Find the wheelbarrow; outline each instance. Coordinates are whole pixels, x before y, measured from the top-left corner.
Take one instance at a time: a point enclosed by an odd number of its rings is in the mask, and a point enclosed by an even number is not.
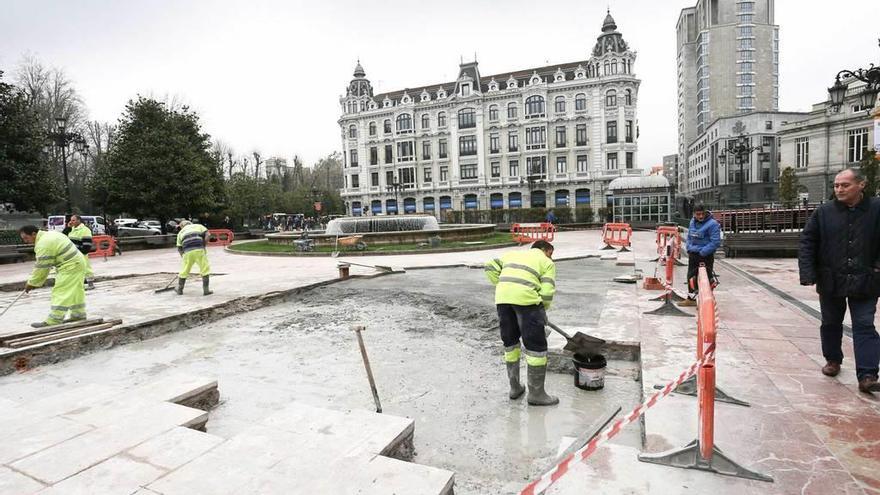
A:
[[[359,251],[363,251],[367,248],[367,244],[362,240],[364,236],[360,235],[351,235],[353,236],[340,237],[336,236],[334,250],[332,254],[334,258],[338,256],[340,246],[344,248],[353,248]]]

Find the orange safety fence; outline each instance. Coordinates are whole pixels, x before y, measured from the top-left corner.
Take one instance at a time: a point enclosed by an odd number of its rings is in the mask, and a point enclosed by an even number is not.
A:
[[[225,229],[212,229],[208,230],[208,234],[209,232],[208,241],[208,246],[225,246],[231,244],[234,239],[234,234],[231,230]]]
[[[541,240],[552,242],[555,237],[556,227],[550,223],[516,223],[511,225],[511,233],[514,241],[520,244],[529,243]]]
[[[701,264],[698,272],[697,331],[697,358],[702,363],[697,373],[698,398],[699,408],[698,415],[699,419],[698,434],[701,456],[704,460],[711,461],[714,448],[714,415],[715,393],[715,360],[717,325],[717,314],[714,294],[705,265]]]
[[[116,249],[116,239],[107,235],[98,235],[92,237],[93,243],[95,250],[87,254],[90,257],[101,257],[114,256]]]
[[[602,239],[605,246],[603,249],[613,249],[615,245],[621,247],[621,251],[628,251],[627,248],[631,246],[632,229],[630,225],[625,223],[607,223],[603,225],[602,235]]]
[[[666,278],[665,283],[658,279],[655,271],[655,277],[646,277],[643,284],[643,288],[647,290],[664,290],[667,286],[671,288],[673,281],[673,269],[675,262],[681,255],[681,237],[678,228],[674,226],[658,226],[656,233],[656,241],[658,257],[656,261],[659,261],[666,266]]]

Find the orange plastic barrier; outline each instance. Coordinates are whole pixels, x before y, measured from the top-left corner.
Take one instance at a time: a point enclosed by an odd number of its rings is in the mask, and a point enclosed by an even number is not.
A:
[[[521,224],[517,223],[511,225],[511,232],[514,241],[521,244],[534,242],[540,240],[552,242],[555,237],[556,227],[550,223],[525,223]]]
[[[680,258],[682,241],[679,229],[675,226],[658,226],[656,235],[657,253],[662,257],[666,251],[666,247],[671,245],[673,248],[672,256],[677,259]]]
[[[628,251],[627,248],[631,246],[632,229],[630,225],[625,223],[606,223],[603,227],[602,236],[605,247],[602,249],[614,249],[614,245],[621,247],[620,251]]]
[[[116,239],[107,235],[97,235],[92,238],[95,251],[89,252],[88,257],[101,257],[114,256],[116,251]]]
[[[715,298],[705,265],[701,264],[698,273],[698,288],[697,333],[698,342],[697,349],[697,358],[702,364],[697,374],[699,413],[698,436],[701,456],[704,460],[711,461],[714,449],[714,419],[715,383],[716,315]]]
[[[231,230],[225,229],[212,229],[208,231],[209,235],[208,240],[208,246],[225,246],[231,244],[234,239],[234,234]]]

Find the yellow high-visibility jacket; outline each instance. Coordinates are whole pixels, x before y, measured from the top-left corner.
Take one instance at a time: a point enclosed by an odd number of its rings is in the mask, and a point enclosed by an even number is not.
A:
[[[204,249],[206,244],[205,237],[207,230],[205,226],[198,224],[189,224],[180,230],[177,236],[177,240],[176,244],[179,250],[183,253],[198,249]]]
[[[71,240],[61,232],[53,231],[38,231],[34,248],[36,259],[35,267],[27,283],[35,287],[40,287],[45,283],[50,271],[54,267],[58,273],[63,272],[81,270],[85,270],[85,262],[83,257]]]
[[[73,228],[67,235],[81,253],[88,255],[92,248],[93,242],[91,229],[84,224],[80,223],[78,226]]]
[[[554,262],[539,249],[529,249],[525,251],[511,251],[498,258],[492,259],[485,264],[485,272],[489,280],[496,286],[495,297],[495,304],[512,304],[526,306],[535,305],[542,303],[545,309],[549,309],[555,293],[555,286],[556,270]]]

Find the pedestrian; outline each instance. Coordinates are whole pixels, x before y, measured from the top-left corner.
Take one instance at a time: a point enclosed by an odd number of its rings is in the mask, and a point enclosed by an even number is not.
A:
[[[865,178],[858,169],[847,168],[837,174],[834,180],[835,200],[824,203],[813,212],[801,234],[798,261],[801,285],[815,285],[819,296],[821,315],[820,333],[822,350],[826,363],[821,370],[824,375],[833,377],[839,374],[843,358],[842,348],[843,320],[848,305],[850,312],[856,372],[859,391],[866,393],[880,392],[878,381],[878,365],[880,361],[880,338],[874,324],[877,302],[880,295],[880,205],[880,199],[864,194]]]
[[[547,341],[545,332],[546,316],[545,310],[550,308],[555,290],[556,267],[552,260],[553,246],[548,241],[539,240],[532,244],[531,249],[511,251],[486,263],[484,272],[495,287],[495,302],[499,319],[501,336],[505,350],[504,355],[510,386],[509,399],[518,399],[526,390],[520,383],[520,340],[525,347],[527,367],[528,395],[527,400],[530,405],[540,406],[557,404],[559,399],[546,393],[544,387],[547,368]]]
[[[91,290],[95,288],[93,280],[93,271],[88,256],[92,250],[93,246],[92,232],[89,227],[83,224],[79,215],[73,213],[63,233],[72,241],[84,258],[86,268],[85,279],[87,286],[87,290]]]
[[[210,280],[210,268],[208,260],[206,247],[209,234],[207,229],[203,225],[195,224],[183,219],[180,223],[180,230],[177,236],[177,246],[182,259],[182,267],[178,276],[178,287],[175,292],[179,295],[183,295],[183,290],[190,271],[194,264],[198,265],[200,274],[202,279],[203,295],[207,296],[213,293],[209,288]]]
[[[557,220],[557,218],[553,210],[551,209],[552,210],[548,210],[548,211],[545,218],[546,223],[555,224]]]
[[[65,322],[64,318],[69,313],[68,322],[86,319],[84,282],[86,270],[84,258],[70,239],[59,231],[42,231],[32,224],[19,228],[19,236],[25,244],[33,244],[36,260],[33,271],[25,286],[26,293],[45,284],[51,269],[55,268],[55,279],[51,294],[51,307],[48,317],[43,321],[30,324],[36,329]]]
[[[693,216],[690,222],[687,235],[686,246],[688,257],[687,283],[688,287],[688,298],[678,304],[681,306],[696,306],[697,278],[700,264],[705,264],[706,270],[714,288],[717,283],[714,271],[714,255],[721,243],[721,230],[720,225],[713,217],[703,204],[697,204],[693,210]]]

